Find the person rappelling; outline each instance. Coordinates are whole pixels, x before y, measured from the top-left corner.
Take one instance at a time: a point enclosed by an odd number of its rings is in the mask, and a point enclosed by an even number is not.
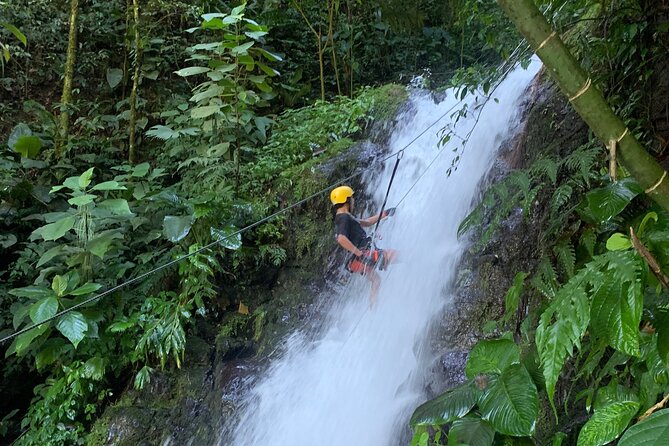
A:
[[[378,249],[373,242],[373,237],[369,236],[363,228],[369,227],[390,216],[394,215],[396,208],[390,208],[376,215],[363,219],[356,219],[352,214],[354,207],[354,190],[348,186],[340,186],[331,191],[330,197],[332,204],[335,208],[334,226],[335,238],[338,244],[353,255],[347,260],[346,269],[351,273],[357,273],[366,277],[371,282],[370,305],[375,305],[380,285],[380,278],[375,269],[384,270],[396,259],[396,251],[388,249]]]

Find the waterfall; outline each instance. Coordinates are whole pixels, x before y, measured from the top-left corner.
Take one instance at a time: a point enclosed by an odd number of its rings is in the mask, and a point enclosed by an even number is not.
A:
[[[408,147],[400,164],[388,202],[391,207],[416,183],[395,215],[381,224],[379,247],[399,250],[399,262],[381,273],[382,281],[377,306],[369,310],[369,283],[360,276],[353,277],[335,294],[326,297],[329,309],[317,332],[299,331],[287,338],[283,355],[275,358],[247,395],[235,425],[221,434],[219,445],[250,446],[382,446],[399,444],[413,409],[425,399],[424,384],[427,365],[434,359],[428,345],[430,325],[449,302],[448,287],[452,283],[461,254],[467,249],[467,243],[456,237],[458,225],[466,215],[477,192],[477,186],[493,164],[497,150],[519,121],[521,100],[541,64],[534,59],[527,69],[515,68],[507,77],[482,108],[483,98],[470,98],[467,116],[455,121],[449,112],[439,123]],[[390,151],[398,151],[459,101],[450,90],[443,101],[436,104],[428,93],[412,93],[410,106],[391,137]],[[380,173],[369,175],[365,183],[377,207],[383,201],[394,162],[391,158]],[[439,130],[448,125],[455,133],[431,167],[417,183],[418,179],[439,152]],[[446,172],[461,151],[461,159],[449,177]],[[458,149],[471,130],[464,152]]]

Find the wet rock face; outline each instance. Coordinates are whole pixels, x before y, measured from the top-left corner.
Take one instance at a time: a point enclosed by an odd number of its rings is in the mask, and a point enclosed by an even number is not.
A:
[[[541,207],[541,201],[537,201],[526,219],[520,207],[508,217],[492,240],[479,252],[470,251],[464,254],[459,266],[459,273],[452,286],[445,295],[449,301],[435,331],[432,347],[440,359],[427,384],[428,393],[433,397],[465,381],[464,370],[469,351],[480,340],[485,338],[483,327],[486,322],[498,320],[504,314],[504,298],[516,274],[521,271],[534,273],[541,254],[541,241],[538,229],[546,213]],[[481,189],[503,178],[512,170],[526,168],[542,155],[552,155],[563,157],[587,141],[587,127],[552,83],[542,74],[528,91],[524,116],[515,132],[516,136],[505,142],[491,171],[481,185]],[[481,235],[474,231],[469,236],[474,240]]]

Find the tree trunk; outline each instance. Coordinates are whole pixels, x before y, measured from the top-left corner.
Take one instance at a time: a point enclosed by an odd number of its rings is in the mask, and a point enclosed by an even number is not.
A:
[[[341,96],[342,94],[340,83],[337,60],[336,56],[336,52],[333,33],[333,27],[335,4],[335,0],[328,0],[328,39],[331,50],[332,59],[336,82],[338,95]]]
[[[324,53],[325,51],[322,44],[322,32],[319,24],[319,30],[317,31],[309,20],[301,7],[296,0],[292,0],[292,3],[301,15],[303,19],[315,37],[317,44],[319,64],[320,83],[321,95],[321,100],[325,101],[324,69]]]
[[[129,100],[130,110],[129,124],[128,159],[130,164],[134,164],[137,160],[136,147],[137,106],[137,100],[139,84],[141,76],[142,54],[140,30],[139,0],[133,0],[134,36],[134,48],[135,50],[133,84]]]
[[[567,48],[536,6],[533,0],[497,0],[500,6],[527,40],[548,69],[550,74],[569,99],[576,110],[597,136],[607,147],[614,140],[618,145],[618,159],[643,188],[650,197],[665,209],[669,210],[669,179],[666,172],[657,162],[640,144],[628,130],[622,120],[616,116],[600,91],[592,84],[591,79]]]
[[[67,52],[67,56],[64,73],[64,78],[62,95],[60,101],[62,109],[59,118],[59,135],[56,139],[55,144],[55,153],[56,159],[60,159],[62,155],[62,150],[68,139],[69,133],[70,117],[69,108],[72,102],[72,87],[76,55],[77,35],[77,24],[79,5],[79,0],[71,0],[70,5],[69,32]]]

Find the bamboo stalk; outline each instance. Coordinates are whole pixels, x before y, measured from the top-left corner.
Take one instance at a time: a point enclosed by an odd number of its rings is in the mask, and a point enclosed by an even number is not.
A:
[[[79,0],[70,0],[70,6],[69,29],[67,55],[64,73],[63,89],[60,102],[62,108],[59,118],[59,137],[55,142],[55,153],[56,159],[61,159],[63,147],[67,141],[69,136],[70,118],[70,113],[68,109],[72,102],[72,89],[75,63],[76,59],[77,31],[77,25],[79,5]]]
[[[665,209],[669,211],[669,180],[666,180],[666,173],[656,160],[646,151],[628,130],[622,121],[613,111],[591,79],[565,45],[536,6],[533,0],[497,0],[500,6],[527,40],[548,69],[550,74],[569,99],[575,109],[600,140],[606,144],[613,138],[617,143],[617,157],[620,162],[646,191],[649,197]]]

